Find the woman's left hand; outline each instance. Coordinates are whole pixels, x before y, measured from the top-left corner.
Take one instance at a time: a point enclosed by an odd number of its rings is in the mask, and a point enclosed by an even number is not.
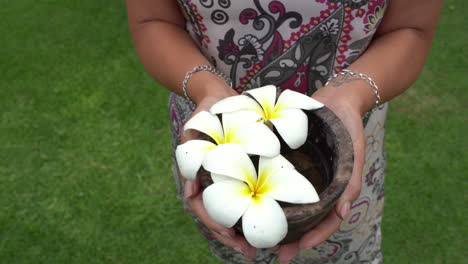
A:
[[[215,222],[208,214],[204,206],[202,196],[202,188],[199,177],[194,180],[187,180],[182,177],[182,181],[184,181],[184,195],[190,208],[190,212],[198,218],[218,241],[226,246],[239,252],[249,259],[255,258],[256,253],[256,249],[250,245],[242,235],[236,233],[234,229],[225,227]],[[206,91],[198,90],[194,96],[197,107],[189,118],[191,118],[201,111],[209,111],[212,105],[221,100],[227,97],[236,95],[239,93],[232,89],[222,80],[214,89],[209,89],[205,85]],[[181,134],[181,143],[187,142],[189,140],[196,139],[199,133],[193,130],[189,130]]]
[[[337,202],[333,210],[316,226],[311,230],[304,234],[300,240],[280,246],[279,251],[279,259],[281,263],[288,263],[298,254],[300,250],[306,250],[318,245],[330,237],[333,233],[337,231],[341,223],[348,215],[350,211],[352,203],[359,197],[361,190],[361,176],[364,164],[365,148],[365,140],[361,114],[358,108],[349,100],[349,96],[341,93],[340,89],[344,89],[347,87],[339,87],[328,86],[318,90],[312,97],[326,105],[342,122],[349,133],[352,139],[354,151],[354,164],[351,179],[347,187]]]

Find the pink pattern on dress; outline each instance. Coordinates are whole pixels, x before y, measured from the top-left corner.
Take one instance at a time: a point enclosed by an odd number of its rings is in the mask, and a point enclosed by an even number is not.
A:
[[[200,32],[197,33],[200,34],[202,38],[201,39],[199,42],[199,44],[205,48],[208,48],[208,46],[210,43],[211,42],[209,36],[204,33],[207,31],[207,27],[206,26],[203,22],[204,18],[198,11],[198,9],[196,5],[189,0],[188,1],[189,3],[194,15],[195,15],[195,19],[198,21],[199,29]]]

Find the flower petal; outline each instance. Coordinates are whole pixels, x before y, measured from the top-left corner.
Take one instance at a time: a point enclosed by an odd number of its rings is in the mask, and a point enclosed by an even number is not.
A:
[[[281,93],[275,106],[275,111],[279,111],[286,108],[299,108],[309,110],[315,109],[323,107],[323,104],[309,96],[303,94],[298,92],[287,89]]]
[[[294,169],[294,165],[290,162],[283,156],[282,155],[278,155],[272,158],[264,157],[260,157],[259,162],[259,173],[267,173],[272,174],[276,172],[278,170],[283,168],[287,168]]]
[[[252,199],[250,194],[251,192],[248,186],[243,182],[231,178],[231,180],[227,180],[215,183],[207,187],[203,192],[203,204],[209,216],[216,222],[227,227],[231,227],[235,224],[248,208],[250,200]]]
[[[213,114],[216,114],[232,112],[240,110],[251,110],[263,115],[263,110],[259,104],[253,99],[248,96],[244,95],[239,95],[235,96],[231,96],[219,101],[210,108],[210,112]]]
[[[271,157],[277,156],[280,152],[280,143],[276,135],[263,123],[253,123],[249,125],[239,129],[234,135],[231,142],[240,144],[243,148],[246,153],[256,155]]]
[[[266,86],[246,91],[246,93],[250,94],[262,107],[265,113],[265,116],[268,117],[272,112],[275,105],[277,89],[274,85],[268,85]]]
[[[206,153],[216,147],[216,145],[208,141],[202,140],[190,140],[183,144],[177,146],[175,154],[178,166],[181,173],[184,177],[191,180],[195,179],[197,173],[202,163]]]
[[[253,246],[257,248],[269,248],[278,244],[287,234],[287,222],[286,217],[282,209],[276,201],[269,197],[260,195],[256,195],[250,202],[248,208],[245,212],[242,218],[242,226],[244,235],[247,241]]]
[[[294,169],[288,168],[277,170],[273,175],[269,177],[268,181],[264,184],[262,188],[259,192],[276,200],[292,203],[298,204],[311,203],[317,202],[320,200],[318,195],[315,189],[311,183],[301,174]]]
[[[226,176],[246,182],[253,190],[257,180],[256,171],[254,166],[251,160],[240,145],[232,143],[228,143],[226,144],[219,145],[215,148],[207,153],[203,162],[203,167],[209,172]]]
[[[233,178],[228,176],[222,175],[221,174],[211,173],[211,177],[213,181],[213,182],[217,183],[216,182],[227,180],[232,180]]]
[[[268,182],[269,178],[273,175],[280,169],[286,168],[293,169],[294,169],[294,165],[281,155],[278,155],[273,158],[269,158],[267,157],[261,156],[259,160],[258,174],[257,185],[257,190],[261,191],[266,182]]]
[[[270,119],[280,135],[290,148],[294,149],[298,148],[304,144],[307,138],[308,128],[308,119],[306,114],[302,110],[295,108],[287,108],[275,113],[275,118]]]
[[[197,130],[206,134],[212,138],[217,144],[222,144],[224,140],[224,135],[221,123],[216,115],[214,115],[206,111],[201,111],[191,118],[185,125],[183,130],[193,129]]]
[[[225,138],[225,143],[229,143],[235,136],[238,130],[243,127],[250,124],[255,123],[260,120],[262,116],[256,112],[249,110],[242,110],[234,112],[226,113],[222,114],[222,121]]]

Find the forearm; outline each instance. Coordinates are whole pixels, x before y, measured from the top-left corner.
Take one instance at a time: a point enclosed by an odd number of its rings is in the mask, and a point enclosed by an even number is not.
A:
[[[162,14],[147,15],[142,11],[133,6],[132,1],[128,1],[129,17],[130,28],[134,44],[139,57],[146,71],[161,84],[170,90],[180,95],[183,95],[182,84],[185,74],[196,66],[201,65],[210,65],[209,61],[205,58],[186,31],[184,29],[183,20],[177,8],[172,6],[172,10],[166,11],[175,13],[167,18]],[[198,72],[192,77],[188,83],[188,92],[189,96],[194,102],[198,102],[207,95],[212,95],[215,93],[223,93],[227,90],[228,86],[224,80],[208,72]]]
[[[428,33],[413,29],[407,28],[392,32],[387,34],[375,40],[373,45],[369,47],[368,51],[350,67],[350,69],[366,73],[374,79],[379,85],[379,92],[381,99],[381,103],[388,101],[405,91],[417,78],[422,69],[430,47],[432,36]],[[372,99],[370,104],[365,105],[365,109],[372,107]]]
[[[410,87],[412,83],[416,80],[424,64],[430,45],[430,39],[423,37],[422,33],[413,29],[402,29],[382,36],[374,41],[369,47],[364,54],[351,65],[347,68],[353,71],[363,73],[371,77],[379,87],[380,104],[390,100]],[[365,81],[355,77],[355,82],[350,83],[349,87],[346,87],[349,93],[349,97],[354,100],[353,104],[359,107],[359,112],[362,114],[369,110],[374,106],[376,99],[374,94],[369,84]]]
[[[354,62],[347,69],[365,74],[373,79],[379,88],[379,93],[381,98],[380,103],[388,101],[401,93],[411,86],[421,71],[430,48],[436,25],[439,9],[434,7],[431,13],[425,15],[432,16],[430,21],[415,21],[408,18],[395,17],[398,13],[390,11],[390,18],[387,24],[383,23],[382,28],[376,37],[371,43],[366,51]],[[357,77],[346,79],[340,76],[330,83],[328,89],[319,90],[315,96],[326,101],[331,97],[338,97],[358,110],[361,115],[371,109],[375,104],[376,98],[369,84],[365,81]],[[408,19],[409,23],[399,22],[402,20]],[[399,6],[395,10],[401,10]],[[435,1],[440,4],[441,1]]]

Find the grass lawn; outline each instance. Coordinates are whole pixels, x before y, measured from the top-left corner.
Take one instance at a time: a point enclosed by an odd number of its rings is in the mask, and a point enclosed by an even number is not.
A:
[[[219,263],[210,256],[207,247],[190,218],[185,214],[176,197],[170,166],[170,140],[167,107],[167,91],[159,86],[144,72],[133,50],[127,27],[124,1],[96,0],[18,0],[14,1],[0,0],[0,34],[1,38],[0,63],[0,190],[0,263]],[[464,263],[467,250],[466,208],[467,172],[467,94],[464,89],[468,88],[468,34],[462,0],[447,0],[433,49],[421,77],[413,88],[392,103],[388,126],[387,142],[388,160],[383,244],[386,263]]]

